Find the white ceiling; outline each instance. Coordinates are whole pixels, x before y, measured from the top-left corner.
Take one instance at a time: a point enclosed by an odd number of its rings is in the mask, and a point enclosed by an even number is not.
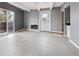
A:
[[[42,8],[48,8],[57,7],[61,7],[61,5],[65,2],[8,2],[8,3],[13,5],[17,7],[26,11],[29,11],[33,9],[36,9],[40,10]]]

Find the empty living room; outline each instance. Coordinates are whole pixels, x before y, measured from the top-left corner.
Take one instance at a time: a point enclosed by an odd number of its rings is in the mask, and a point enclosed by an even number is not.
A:
[[[79,26],[78,28],[79,22],[79,2],[0,2],[0,56],[79,56]]]

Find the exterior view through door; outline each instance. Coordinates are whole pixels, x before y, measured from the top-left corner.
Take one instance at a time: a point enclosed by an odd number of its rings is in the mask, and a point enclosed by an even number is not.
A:
[[[0,36],[4,36],[10,33],[15,31],[15,13],[12,11],[1,8],[0,9]]]

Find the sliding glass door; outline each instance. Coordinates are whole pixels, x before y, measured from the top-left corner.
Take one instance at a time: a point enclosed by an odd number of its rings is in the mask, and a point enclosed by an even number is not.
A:
[[[2,9],[0,9],[0,36],[6,35],[7,33],[7,26],[6,23],[7,25],[6,20],[6,11]]]
[[[10,11],[7,11],[7,32],[10,33],[14,32],[15,30],[15,16],[14,12]]]
[[[0,36],[2,36],[6,35],[15,31],[15,13],[12,11],[7,10],[0,8]]]

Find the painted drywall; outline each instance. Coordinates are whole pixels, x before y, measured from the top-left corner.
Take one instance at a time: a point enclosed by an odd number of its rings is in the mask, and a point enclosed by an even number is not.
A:
[[[2,8],[13,11],[15,14],[15,29],[18,30],[24,28],[24,11],[16,7],[9,4],[5,2],[0,2],[0,8]]]
[[[24,26],[27,30],[28,29],[30,25],[29,24],[29,20],[28,22],[29,18],[29,13],[31,12],[24,11]]]
[[[52,11],[52,26],[51,24],[52,28],[51,27],[52,31],[58,32],[62,32],[62,24],[61,13],[61,9],[59,8],[53,8]]]
[[[78,27],[79,23],[79,2],[78,2],[71,3],[71,7],[70,5],[71,9],[71,40],[74,41],[78,46],[79,44],[79,25]]]
[[[24,16],[25,22],[24,20],[25,24],[25,28],[30,29],[31,29],[31,25],[38,25],[39,27],[39,11],[37,10],[32,10],[29,12],[25,12],[25,18]],[[38,29],[37,28],[37,30],[38,30]]]

